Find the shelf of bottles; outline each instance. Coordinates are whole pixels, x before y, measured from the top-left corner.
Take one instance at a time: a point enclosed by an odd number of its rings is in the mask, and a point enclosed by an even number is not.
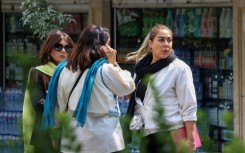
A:
[[[20,13],[5,13],[5,67],[6,65],[5,72],[5,83],[6,87],[8,87],[25,86],[26,82],[26,78],[28,73],[28,69],[29,69],[31,65],[35,65],[38,53],[38,50],[41,42],[38,39],[26,26],[23,26]]]
[[[33,33],[27,26],[23,26],[23,23],[21,19],[21,13],[4,13],[5,25],[5,63],[5,82],[4,87],[1,87],[0,98],[0,153],[23,153],[23,148],[21,124],[21,118],[23,106],[24,91],[27,81],[28,74],[30,67],[37,65],[38,52],[39,52],[42,41],[35,35]],[[75,21],[67,25],[63,30],[67,33],[76,41],[81,30],[84,27],[88,24],[88,13],[79,14],[81,13],[74,13],[72,15]]]
[[[222,152],[223,145],[231,139],[226,136],[233,132],[233,127],[227,126],[224,121],[224,117],[227,112],[232,112],[233,104],[233,73],[232,40],[232,8],[228,7],[216,7],[180,8],[166,8],[162,9],[156,8],[152,9],[136,8],[116,8],[116,46],[119,55],[118,62],[125,63],[125,58],[128,53],[135,51],[139,48],[144,38],[151,27],[158,23],[167,25],[173,32],[173,47],[175,54],[189,65],[192,69],[198,104],[198,110],[208,114],[208,119],[198,123],[199,132],[202,133],[207,129],[209,130],[207,134],[213,141],[214,146],[207,149],[204,145],[204,151],[209,151]]]
[[[23,102],[24,93],[23,89],[19,88],[6,88],[5,92],[4,90],[1,86],[0,89],[0,152],[3,153],[23,153],[23,145],[21,125],[21,121]]]

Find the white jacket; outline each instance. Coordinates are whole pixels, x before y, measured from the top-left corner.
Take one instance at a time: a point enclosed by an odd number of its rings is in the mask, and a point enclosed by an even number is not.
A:
[[[159,94],[160,106],[156,107],[162,107],[164,111],[163,119],[166,121],[166,124],[170,125],[170,130],[179,128],[184,126],[184,121],[197,121],[196,111],[197,113],[197,106],[195,90],[193,82],[192,73],[190,67],[185,63],[179,59],[176,59],[166,67],[161,70],[150,77],[155,80],[153,83]],[[140,112],[144,120],[145,124],[144,128],[146,133],[145,134],[149,134],[157,132],[158,125],[153,118],[156,113],[154,108],[156,105],[155,97],[153,97],[153,92],[151,88],[148,84],[144,99],[143,104],[139,101],[137,102],[136,109],[136,113]]]
[[[75,128],[75,132],[78,139],[78,143],[82,143],[82,153],[106,153],[118,151],[124,149],[124,143],[123,139],[121,126],[119,122],[120,111],[119,110],[117,98],[114,95],[120,96],[127,95],[134,91],[135,87],[134,81],[129,71],[119,71],[119,67],[115,67],[111,64],[103,64],[98,70],[95,78],[88,106],[88,111],[86,121],[84,127],[76,127],[77,123],[72,117],[72,124]],[[60,76],[58,86],[58,93],[57,91],[59,110],[62,112],[66,110],[67,103],[70,92],[76,80],[80,73],[80,70],[74,73],[67,68],[64,68]],[[82,92],[84,82],[88,69],[87,69],[82,76],[76,87],[74,89],[70,97],[68,107],[68,113],[72,114],[74,110],[75,110]],[[70,151],[63,149],[62,148],[62,152],[67,153]],[[62,139],[62,144],[64,144],[66,140]]]

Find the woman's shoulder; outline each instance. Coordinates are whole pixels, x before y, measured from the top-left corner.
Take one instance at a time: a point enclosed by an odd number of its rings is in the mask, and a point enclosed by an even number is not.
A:
[[[174,69],[176,69],[180,72],[183,71],[181,72],[186,71],[191,71],[191,69],[189,65],[182,60],[178,58],[176,58],[172,63]]]
[[[60,75],[60,77],[69,77],[67,78],[77,76],[78,73],[82,73],[81,72],[79,69],[75,71],[73,71],[70,69],[66,67],[64,67]]]
[[[32,67],[29,69],[29,73],[33,75],[37,75],[43,73],[36,68],[37,67]]]
[[[190,67],[187,63],[182,60],[178,58],[176,58],[173,62],[173,63],[176,67],[183,68],[190,68]]]
[[[29,74],[33,76],[42,77],[49,77],[50,79],[50,76],[46,73],[40,70],[36,67],[31,67],[29,71]]]
[[[37,82],[42,82],[44,77],[46,79],[51,79],[49,78],[51,77],[46,74],[42,72],[37,69],[35,68],[37,67],[31,67],[29,70],[28,81],[29,79],[31,83],[32,81]]]
[[[67,83],[74,82],[74,80],[76,80],[80,74],[81,72],[79,69],[75,71],[73,71],[70,69],[66,67],[64,67],[64,68],[60,74],[59,79],[60,81],[66,84]]]

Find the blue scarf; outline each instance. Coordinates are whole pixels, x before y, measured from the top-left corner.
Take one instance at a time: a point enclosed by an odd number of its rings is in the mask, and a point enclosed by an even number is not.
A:
[[[84,126],[87,114],[87,110],[88,102],[89,102],[92,89],[92,88],[94,81],[96,73],[99,67],[107,61],[105,58],[100,58],[102,59],[97,60],[92,66],[87,73],[84,83],[83,89],[77,106],[75,112],[73,116],[75,117],[78,123],[78,127],[79,126],[83,127]]]
[[[94,63],[88,71],[84,82],[84,86],[77,106],[75,111],[74,116],[78,122],[78,126],[84,126],[87,114],[87,109],[88,103],[90,99],[91,92],[94,81],[95,76],[98,69],[101,65],[107,62],[106,58],[101,58],[94,62]],[[67,64],[67,63],[66,59],[58,64],[50,81],[46,98],[46,103],[45,101],[43,116],[42,120],[42,124],[43,128],[49,128],[54,126],[54,117],[55,105],[57,101],[57,92],[58,82],[60,74],[63,69]]]

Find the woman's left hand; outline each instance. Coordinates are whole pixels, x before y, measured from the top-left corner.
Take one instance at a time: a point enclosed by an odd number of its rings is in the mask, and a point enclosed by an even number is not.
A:
[[[193,141],[187,140],[187,145],[188,153],[194,153],[196,149],[195,144],[195,142]]]

